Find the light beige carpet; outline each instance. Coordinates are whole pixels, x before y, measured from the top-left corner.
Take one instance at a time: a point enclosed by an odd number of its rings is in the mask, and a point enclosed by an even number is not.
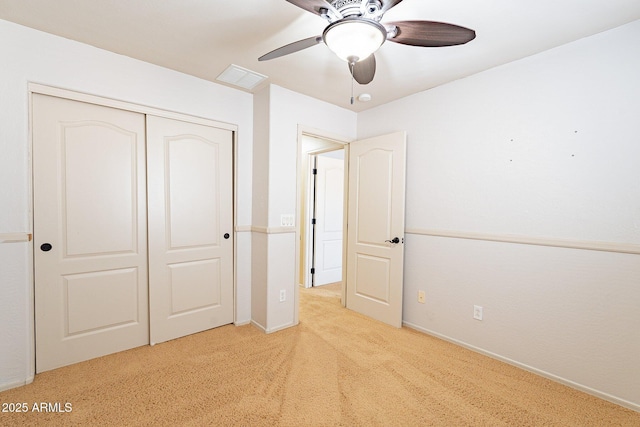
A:
[[[0,413],[0,425],[83,426],[503,426],[640,426],[640,413],[634,412],[443,341],[406,328],[395,329],[341,308],[338,291],[321,288],[301,291],[300,326],[267,335],[250,326],[227,326],[158,345],[142,347],[37,375],[34,384],[0,393],[0,403],[26,403],[30,410],[26,413]],[[41,402],[71,406],[71,413],[33,413],[30,408]]]

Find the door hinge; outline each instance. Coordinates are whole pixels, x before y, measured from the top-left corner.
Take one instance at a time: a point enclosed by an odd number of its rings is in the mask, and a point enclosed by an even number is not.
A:
[[[311,221],[312,226],[313,225],[316,225],[316,220],[314,217]]]
[[[315,274],[315,268],[311,268],[311,273],[312,275]]]
[[[317,174],[318,169],[316,168],[315,167],[312,171],[313,176],[314,175],[318,175]]]

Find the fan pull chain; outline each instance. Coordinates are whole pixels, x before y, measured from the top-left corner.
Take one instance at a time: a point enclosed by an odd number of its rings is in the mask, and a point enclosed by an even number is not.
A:
[[[355,62],[353,61],[349,63],[350,67],[351,75],[352,79],[351,84],[351,95],[350,104],[353,105],[354,103],[354,80],[355,80],[354,76],[354,72]]]
[[[351,96],[350,103],[352,106],[354,103],[354,79],[352,74]]]

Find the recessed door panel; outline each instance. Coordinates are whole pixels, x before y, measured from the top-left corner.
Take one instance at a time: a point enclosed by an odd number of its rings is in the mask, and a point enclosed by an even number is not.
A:
[[[387,258],[375,257],[364,254],[357,254],[356,261],[356,271],[355,294],[360,297],[372,299],[378,302],[385,304],[389,304],[390,282],[390,260]]]
[[[342,233],[343,225],[343,203],[344,173],[343,160],[339,159],[332,159],[331,164],[326,166],[323,178],[324,182],[321,188],[325,199],[322,205],[323,228],[323,232],[328,233],[333,233],[335,232]],[[320,163],[325,163],[325,160],[319,160]]]
[[[58,367],[149,343],[146,234],[145,135],[144,115],[116,109],[38,94],[33,94],[34,246],[36,334],[36,371],[41,372]]]
[[[136,226],[137,204],[137,166],[136,151],[139,134],[114,126],[106,122],[81,121],[60,124],[63,161],[61,166],[62,196],[64,205],[62,222],[65,230],[66,256],[78,256],[102,253],[135,252],[137,244]]]
[[[189,135],[165,138],[166,178],[166,183],[169,218],[170,249],[174,249],[183,247],[206,246],[218,246],[220,242],[220,224],[219,211],[221,202],[219,169],[211,165],[218,165],[220,161],[220,142]],[[197,210],[192,203],[197,199]],[[198,232],[194,233],[195,228]]]
[[[342,239],[337,239],[339,240],[323,241],[321,247],[323,256],[321,260],[321,270],[326,271],[339,270],[341,273],[342,261]],[[338,279],[334,281],[340,281]]]
[[[221,286],[220,279],[220,259],[214,259],[169,265],[170,275],[171,299],[171,316],[182,315],[195,311],[209,308],[213,308],[219,305],[221,300],[220,295]]]
[[[357,218],[357,243],[362,244],[379,245],[383,244],[390,234],[391,225],[392,205],[392,179],[393,151],[381,149],[372,149],[357,156],[356,160],[358,173],[357,178],[356,198],[358,202],[356,206]]]
[[[84,333],[99,333],[105,329],[137,323],[140,319],[137,290],[138,284],[138,272],[136,268],[69,275],[63,277],[65,287],[66,299],[65,310],[67,314],[68,329],[65,338]]]

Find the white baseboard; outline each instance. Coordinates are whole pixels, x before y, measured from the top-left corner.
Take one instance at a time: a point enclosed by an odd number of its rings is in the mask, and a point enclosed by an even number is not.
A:
[[[418,331],[444,340],[492,358],[533,373],[562,384],[602,399],[618,405],[635,411],[640,412],[640,404],[635,403],[592,388],[534,367],[522,363],[461,341],[436,332],[427,329],[409,322],[403,321],[403,326],[413,329]]]
[[[269,334],[273,333],[298,325],[293,323],[288,323],[283,325],[282,325],[267,329],[265,333]]]
[[[282,325],[270,328],[266,328],[266,327],[253,320],[251,320],[251,324],[266,334],[269,334],[295,326],[297,325],[293,323],[289,323]]]
[[[265,333],[267,333],[267,331],[265,327],[254,320],[251,320],[250,323],[252,325],[259,329],[261,331]]]
[[[30,384],[34,381],[34,376],[29,377],[23,381],[16,381],[16,382],[0,384],[0,392],[15,388],[24,386]]]

